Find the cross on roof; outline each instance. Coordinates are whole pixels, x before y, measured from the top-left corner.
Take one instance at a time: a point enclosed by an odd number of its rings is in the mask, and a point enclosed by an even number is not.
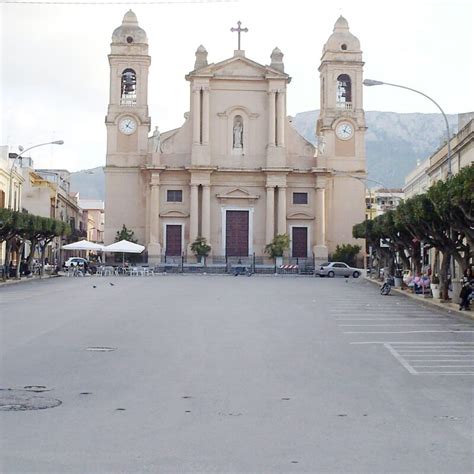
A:
[[[231,32],[237,32],[238,34],[238,50],[242,49],[241,48],[241,32],[248,32],[248,28],[241,28],[241,21],[238,21],[237,23],[238,27],[236,28],[232,27],[231,30]]]

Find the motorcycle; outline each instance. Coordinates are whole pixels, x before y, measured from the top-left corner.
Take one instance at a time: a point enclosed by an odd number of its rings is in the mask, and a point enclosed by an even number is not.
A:
[[[389,295],[392,286],[394,286],[394,278],[392,277],[387,277],[387,278],[383,284],[380,289],[380,294],[384,296]]]

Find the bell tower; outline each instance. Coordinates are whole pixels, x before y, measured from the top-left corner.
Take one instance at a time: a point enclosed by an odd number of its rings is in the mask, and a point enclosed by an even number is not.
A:
[[[124,16],[121,26],[115,29],[112,36],[111,51],[108,57],[110,68],[110,87],[108,111],[105,120],[107,132],[107,146],[105,175],[106,189],[105,212],[106,217],[105,232],[105,243],[112,243],[116,232],[121,229],[124,223],[128,229],[133,230],[140,241],[144,242],[145,224],[145,196],[142,191],[144,185],[140,167],[146,165],[148,149],[148,134],[150,130],[150,118],[148,114],[148,75],[151,59],[148,53],[148,41],[145,31],[139,27],[135,13],[130,9]]]
[[[327,241],[329,253],[333,252],[337,244],[357,242],[352,238],[352,226],[365,220],[365,186],[363,180],[366,175],[365,140],[366,127],[363,106],[363,68],[362,53],[359,40],[350,32],[347,20],[341,15],[335,23],[333,32],[324,45],[319,69],[320,75],[320,115],[318,120],[316,133],[320,144],[317,162],[318,168],[327,170],[328,181],[326,187],[327,201]]]

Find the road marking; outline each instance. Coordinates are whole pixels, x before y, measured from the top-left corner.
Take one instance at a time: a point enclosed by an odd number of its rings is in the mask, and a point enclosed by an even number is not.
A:
[[[448,326],[463,327],[472,327],[469,325],[463,324],[441,323],[433,323],[421,322],[421,324],[418,324],[411,322],[407,323],[383,323],[377,324],[365,323],[359,324],[339,324],[338,327],[364,327],[371,326],[375,327],[394,326],[410,326],[419,327],[424,325],[429,326],[445,326],[450,325]]]
[[[439,321],[439,318],[429,317],[422,317],[424,318],[416,317],[395,317],[391,318],[336,318],[336,321],[383,321],[388,320],[386,321],[399,320],[416,321],[427,320],[435,320]]]
[[[472,360],[473,364],[474,363],[474,359],[411,359],[411,362],[469,362]]]
[[[419,374],[426,375],[474,375],[474,372],[435,372],[421,371],[417,373]]]
[[[474,375],[474,360],[473,356],[474,348],[474,342],[453,341],[449,342],[444,341],[436,342],[418,341],[420,342],[394,341],[367,341],[363,342],[351,342],[350,344],[358,345],[375,344],[382,344],[403,367],[412,375]]]
[[[421,341],[417,342],[395,341],[366,341],[364,342],[352,342],[349,344],[353,345],[376,344],[392,344],[415,345],[470,345],[474,345],[474,342],[447,342],[443,341],[435,342],[431,342]]]
[[[451,333],[470,332],[474,332],[474,331],[463,331],[456,329],[455,329],[451,331],[439,331],[435,330],[417,331],[347,331],[343,333],[346,334],[411,334],[427,332],[434,333],[434,332],[439,333]]]
[[[390,344],[384,344],[384,345],[399,362],[406,368],[408,372],[416,376],[417,372],[412,366],[411,368],[410,364],[395,350],[394,350]]]

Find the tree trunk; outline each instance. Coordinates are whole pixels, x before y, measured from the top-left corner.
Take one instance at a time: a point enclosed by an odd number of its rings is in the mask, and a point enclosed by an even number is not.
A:
[[[34,256],[36,249],[37,241],[38,240],[34,239],[30,241],[30,252],[26,259],[27,267],[31,274],[33,274],[33,264]]]
[[[10,263],[11,243],[11,239],[7,239],[5,242],[5,248],[4,267],[5,271],[4,276],[4,280],[8,279],[9,277],[10,267],[9,263]]]
[[[439,278],[440,276],[441,295],[441,299],[447,301],[449,300],[449,287],[448,272],[450,261],[450,254],[447,250],[446,252],[442,252],[442,257]]]
[[[25,242],[26,241],[22,240],[18,250],[17,264],[16,271],[16,279],[20,279],[21,277],[21,268],[20,270],[21,265],[21,261]]]

